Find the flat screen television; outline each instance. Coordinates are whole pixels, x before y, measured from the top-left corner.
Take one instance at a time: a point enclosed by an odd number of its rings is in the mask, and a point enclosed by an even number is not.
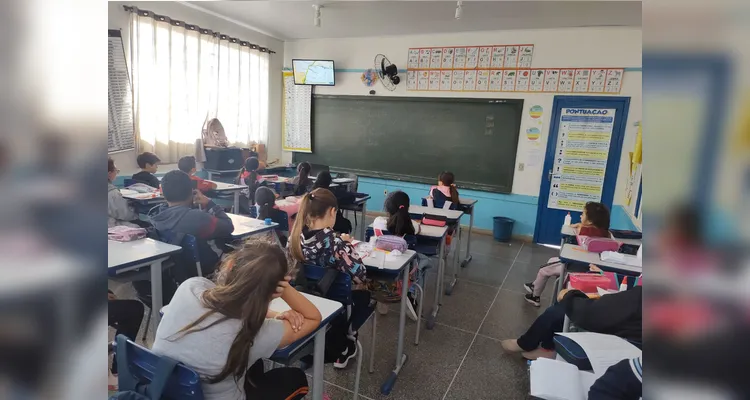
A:
[[[333,86],[335,85],[334,63],[333,60],[292,59],[292,63],[294,79],[294,83],[298,85],[310,85]]]

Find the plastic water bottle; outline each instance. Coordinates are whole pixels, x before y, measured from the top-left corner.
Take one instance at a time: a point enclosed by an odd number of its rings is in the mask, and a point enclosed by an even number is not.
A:
[[[628,290],[627,289],[627,277],[623,277],[621,284],[620,283],[619,290],[620,292]]]
[[[568,226],[571,225],[572,219],[569,211],[565,217],[564,222],[564,226]]]

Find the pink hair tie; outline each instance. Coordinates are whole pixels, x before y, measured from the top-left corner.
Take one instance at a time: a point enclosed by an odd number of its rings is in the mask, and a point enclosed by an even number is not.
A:
[[[399,208],[399,209],[403,209],[404,207],[404,205],[400,205]]]

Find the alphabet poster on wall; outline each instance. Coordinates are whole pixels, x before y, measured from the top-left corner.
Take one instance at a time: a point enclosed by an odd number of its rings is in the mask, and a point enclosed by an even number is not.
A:
[[[470,91],[560,93],[598,93],[615,94],[620,93],[624,69],[620,68],[551,68],[531,69],[534,52],[534,45],[505,45],[453,47],[412,48],[408,49],[407,68],[407,91]]]
[[[615,109],[581,108],[563,108],[560,119],[548,201],[549,208],[573,211],[581,211],[586,202],[593,201],[597,202],[601,200],[602,191],[614,123]]]

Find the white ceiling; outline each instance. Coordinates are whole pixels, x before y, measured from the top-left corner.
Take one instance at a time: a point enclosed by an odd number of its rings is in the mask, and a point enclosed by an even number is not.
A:
[[[456,1],[288,1],[202,1],[182,2],[194,8],[202,9],[222,18],[247,26],[267,35],[283,40],[291,40],[315,38],[334,38],[497,30],[557,28],[595,26],[641,26],[641,1],[566,1],[562,0],[544,1],[529,0],[515,1],[463,1],[463,17],[459,20],[454,19]],[[321,4],[321,27],[313,26],[314,13],[312,5],[316,3]]]

